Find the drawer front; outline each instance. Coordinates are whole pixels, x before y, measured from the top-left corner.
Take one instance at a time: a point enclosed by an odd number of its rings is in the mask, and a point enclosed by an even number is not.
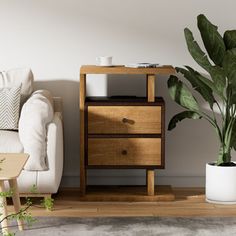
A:
[[[91,134],[161,134],[161,106],[88,106],[88,133]]]
[[[161,138],[111,138],[107,139],[97,138],[88,138],[88,165],[107,165],[105,166],[113,165],[120,166],[118,165],[131,166],[138,166],[155,165],[153,166],[161,165]]]

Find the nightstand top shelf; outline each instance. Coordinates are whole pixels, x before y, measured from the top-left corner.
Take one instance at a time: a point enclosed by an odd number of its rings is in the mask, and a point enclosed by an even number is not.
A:
[[[104,66],[86,65],[82,65],[80,69],[80,74],[167,74],[165,75],[174,74],[175,72],[175,68],[170,65],[164,65],[159,67],[153,68],[132,68],[126,67],[122,65],[112,66],[108,67]]]

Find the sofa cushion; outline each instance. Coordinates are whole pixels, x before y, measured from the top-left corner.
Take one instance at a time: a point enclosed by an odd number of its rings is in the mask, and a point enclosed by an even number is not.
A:
[[[19,113],[20,107],[20,98],[21,84],[20,86],[9,88],[0,88],[0,130],[17,130],[18,128]]]
[[[54,113],[53,108],[51,103],[52,99],[51,93],[45,90],[41,90],[33,93],[31,96],[23,106],[22,109],[19,122],[19,134],[20,140],[24,147],[24,152],[29,154],[30,156],[24,168],[26,170],[47,170],[46,159],[47,125],[52,121]]]
[[[21,90],[21,104],[22,104],[26,101],[33,91],[33,74],[30,68],[21,68],[19,69],[14,69],[6,71],[1,71],[0,74],[0,88],[7,87],[9,88],[10,87],[16,86],[20,84],[22,85]]]
[[[20,153],[24,151],[23,146],[20,141],[19,137],[18,132],[12,131],[0,130],[0,153]]]

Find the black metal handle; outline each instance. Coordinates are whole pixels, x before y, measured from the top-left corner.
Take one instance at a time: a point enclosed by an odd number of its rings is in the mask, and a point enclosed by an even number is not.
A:
[[[123,118],[122,121],[123,123],[134,124],[135,122],[135,121],[127,118]]]
[[[127,118],[123,118],[122,121],[123,123],[127,123],[128,121],[128,119]]]
[[[128,151],[127,153],[127,150],[122,150],[121,154],[123,155],[127,155]]]

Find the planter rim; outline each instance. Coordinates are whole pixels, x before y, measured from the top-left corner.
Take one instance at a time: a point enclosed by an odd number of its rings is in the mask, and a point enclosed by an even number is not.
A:
[[[217,163],[215,162],[209,162],[205,164],[207,165],[205,166],[208,166],[214,168],[230,168],[228,167],[232,168],[236,168],[236,165],[234,166],[223,166],[211,165]],[[232,161],[232,162],[236,164],[236,162],[236,161]]]

